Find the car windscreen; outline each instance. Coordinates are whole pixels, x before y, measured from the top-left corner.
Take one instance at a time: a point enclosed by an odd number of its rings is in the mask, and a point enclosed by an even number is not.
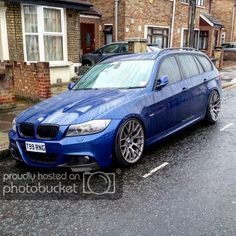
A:
[[[129,89],[142,87],[146,87],[147,84],[150,78],[154,63],[154,60],[131,60],[127,61],[122,61],[106,63],[97,64],[81,78],[73,88],[73,90],[95,89],[114,88],[124,89],[129,88]]]

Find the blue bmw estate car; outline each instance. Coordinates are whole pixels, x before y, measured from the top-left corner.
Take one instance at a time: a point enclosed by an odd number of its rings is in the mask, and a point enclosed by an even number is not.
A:
[[[10,145],[10,150],[14,159],[24,162],[32,166],[53,168],[62,167],[79,168],[86,171],[98,168],[106,168],[114,162],[124,167],[132,166],[139,161],[143,153],[144,148],[173,133],[204,119],[207,123],[214,124],[218,119],[221,106],[221,83],[218,71],[206,55],[198,51],[189,49],[166,49],[156,53],[134,54],[119,56],[107,59],[96,65],[89,71],[76,83],[68,86],[69,90],[59,95],[46,100],[23,112],[14,119],[12,129],[9,133]]]

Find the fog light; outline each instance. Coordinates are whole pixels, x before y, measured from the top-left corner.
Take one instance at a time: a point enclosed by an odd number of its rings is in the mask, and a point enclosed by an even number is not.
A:
[[[88,164],[94,162],[93,159],[89,156],[83,156],[69,155],[68,157],[67,155],[68,160],[68,164],[71,165],[81,165]]]
[[[10,147],[10,151],[13,158],[18,161],[22,161],[21,155],[20,154],[17,148]]]

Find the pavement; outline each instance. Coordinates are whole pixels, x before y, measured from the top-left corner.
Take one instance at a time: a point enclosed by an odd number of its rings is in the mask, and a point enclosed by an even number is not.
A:
[[[232,63],[228,63],[228,66],[226,63],[226,67],[225,65],[220,71],[220,73],[222,80],[222,84],[223,88],[229,87],[235,85],[236,83],[236,62]]]
[[[210,126],[199,123],[155,145],[146,151],[143,158],[135,167],[122,170],[123,174],[115,177],[123,179],[123,192],[121,197],[116,200],[103,199],[91,200],[87,199],[73,200],[36,200],[24,199],[5,200],[1,194],[0,199],[0,235],[94,235],[98,236],[115,235],[151,235],[155,236],[188,235],[194,236],[204,235],[208,236],[221,235],[227,236],[236,235],[236,160],[235,156],[236,150],[236,87],[224,89],[221,116],[216,125]],[[0,168],[4,172],[15,174],[20,173],[34,173],[33,169],[16,165],[10,158],[0,159]],[[45,183],[50,182],[45,179]]]
[[[12,121],[16,115],[17,115],[24,110],[33,105],[32,103],[25,103],[21,101],[16,103],[16,107],[10,110],[4,111],[0,111],[0,158],[5,156],[7,152],[8,146],[9,145],[8,138],[8,132],[11,127]],[[236,62],[227,62],[226,64],[220,71],[221,76],[222,80],[222,87],[225,88],[230,87],[236,85]],[[54,96],[66,90],[67,89],[67,85],[65,84],[61,84],[63,85],[59,85],[51,87],[52,96]]]

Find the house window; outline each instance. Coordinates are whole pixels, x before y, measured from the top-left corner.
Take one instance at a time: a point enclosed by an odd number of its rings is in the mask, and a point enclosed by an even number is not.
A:
[[[109,44],[113,42],[113,26],[111,25],[105,25],[104,28],[103,33],[104,31],[105,43],[105,44]]]
[[[199,6],[204,6],[204,0],[196,0],[196,5]]]
[[[27,61],[40,61],[57,62],[61,62],[65,60],[64,55],[65,44],[64,35],[64,26],[63,28],[64,20],[64,13],[63,9],[32,5],[23,5],[23,27],[25,39],[25,56]]]
[[[165,28],[160,28],[148,27],[148,32],[147,36],[148,42],[149,44],[153,44],[160,48],[167,48],[168,46],[169,30]]]
[[[194,30],[194,48],[199,48],[199,30]],[[187,47],[188,33],[187,29],[184,29],[183,32],[183,38],[182,47]]]
[[[189,3],[189,0],[182,0],[179,2],[184,3]]]
[[[199,6],[204,6],[204,0],[196,0],[196,5]],[[181,0],[182,3],[187,3],[188,5],[189,1],[190,0]]]
[[[200,31],[199,45],[199,49],[203,50],[207,50],[208,48],[208,42],[209,32],[207,31]]]

